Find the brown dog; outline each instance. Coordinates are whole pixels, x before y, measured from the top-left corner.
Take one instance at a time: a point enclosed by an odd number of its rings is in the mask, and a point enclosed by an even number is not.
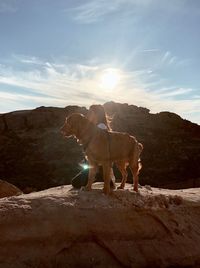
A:
[[[110,190],[110,172],[113,162],[115,162],[123,177],[121,184],[119,188],[124,188],[127,177],[126,167],[129,165],[131,171],[134,178],[134,190],[138,192],[138,175],[141,168],[139,161],[140,154],[143,148],[142,144],[138,143],[135,137],[131,136],[127,133],[113,132],[109,132],[101,129],[96,126],[92,123],[84,116],[81,114],[75,113],[67,117],[65,122],[61,129],[61,133],[66,137],[75,136],[80,144],[82,144],[90,166],[89,173],[88,183],[86,187],[87,190],[91,190],[92,184],[96,173],[98,169],[98,165],[102,165],[103,169],[104,189],[104,194],[109,194]]]

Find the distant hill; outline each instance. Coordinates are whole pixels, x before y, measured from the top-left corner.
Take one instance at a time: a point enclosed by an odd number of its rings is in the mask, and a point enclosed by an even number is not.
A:
[[[66,117],[73,112],[79,112],[85,114],[88,110],[84,107],[72,106],[68,106],[64,108],[40,107],[32,110],[12,112],[4,114],[0,114],[0,179],[5,180],[17,186],[21,189],[27,191],[30,189],[40,190],[54,186],[70,183],[71,179],[79,170],[79,163],[83,157],[82,148],[72,139],[63,139],[59,131]],[[153,186],[169,188],[183,188],[200,186],[200,126],[183,119],[176,114],[168,112],[163,112],[152,115],[148,109],[131,105],[112,102],[104,103],[105,110],[113,118],[111,123],[113,130],[127,132],[136,136],[139,141],[144,144],[144,150],[141,156],[143,167],[140,177],[140,184],[149,184]],[[117,178],[120,175],[116,173]]]

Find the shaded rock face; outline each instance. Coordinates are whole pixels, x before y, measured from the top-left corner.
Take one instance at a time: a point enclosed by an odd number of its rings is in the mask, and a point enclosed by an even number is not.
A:
[[[62,137],[59,130],[68,115],[73,112],[86,113],[86,109],[75,106],[69,106],[63,109],[55,108],[49,108],[41,107],[31,111],[23,111],[6,114],[0,116],[3,123],[3,128],[1,125],[0,142],[0,178],[14,184],[26,192],[27,187],[30,189],[39,190],[48,188],[56,185],[67,184],[71,182],[70,177],[76,174],[78,169],[78,163],[83,157],[81,149],[73,138],[67,140]]]
[[[87,111],[85,107],[71,106],[67,106],[66,108],[40,107],[34,110],[14,112],[0,115],[0,178],[14,184],[23,190],[28,188],[31,189],[39,190],[59,185],[70,183],[72,177],[76,175],[80,168],[78,164],[84,156],[81,148],[73,138],[65,139],[60,134],[59,129],[63,124],[65,119],[70,113],[77,112],[85,114]],[[200,185],[200,126],[183,119],[175,114],[167,112],[163,112],[156,114],[151,114],[148,109],[132,105],[109,102],[104,104],[105,110],[112,118],[111,126],[113,130],[127,132],[132,135],[136,136],[139,141],[143,143],[144,149],[141,158],[142,158],[143,168],[140,175],[140,183],[154,186],[158,186],[174,188],[195,187]],[[115,175],[120,179],[120,175],[115,169]]]
[[[5,268],[48,267],[52,268],[61,267],[96,267],[100,268],[109,267],[133,267],[137,268],[162,267],[200,267],[200,237],[199,188],[196,192],[192,189],[181,191],[167,191],[154,189],[148,190],[143,187],[138,194],[128,189],[115,191],[108,197],[101,193],[103,185],[94,185],[93,192],[87,192],[74,190],[69,186],[58,187],[35,193],[0,200],[0,216],[1,220],[0,229],[1,234],[0,245],[0,266]]]
[[[140,176],[140,182],[143,183],[168,188],[196,187],[200,186],[200,167],[199,163],[200,159],[200,126],[183,119],[179,116],[173,113],[167,112],[163,112],[156,114],[151,114],[148,109],[126,104],[118,104],[110,102],[105,104],[105,108],[108,114],[112,116],[113,118],[111,125],[114,130],[127,132],[137,137],[138,140],[145,146],[141,156],[143,167]]]

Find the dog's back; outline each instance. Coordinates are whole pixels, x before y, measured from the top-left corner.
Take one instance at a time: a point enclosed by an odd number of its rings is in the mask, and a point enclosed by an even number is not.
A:
[[[110,155],[110,157],[114,162],[114,160],[125,159],[129,159],[131,154],[133,153],[135,146],[137,146],[138,143],[134,136],[130,136],[130,135],[126,133],[114,132],[108,132],[103,135],[107,136],[107,141],[104,146],[106,146],[108,147],[108,151]]]

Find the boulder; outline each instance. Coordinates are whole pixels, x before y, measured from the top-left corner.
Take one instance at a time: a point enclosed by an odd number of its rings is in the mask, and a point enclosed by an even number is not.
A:
[[[22,194],[22,191],[15,186],[7,182],[6,181],[0,180],[0,198],[12,196],[18,195]]]

